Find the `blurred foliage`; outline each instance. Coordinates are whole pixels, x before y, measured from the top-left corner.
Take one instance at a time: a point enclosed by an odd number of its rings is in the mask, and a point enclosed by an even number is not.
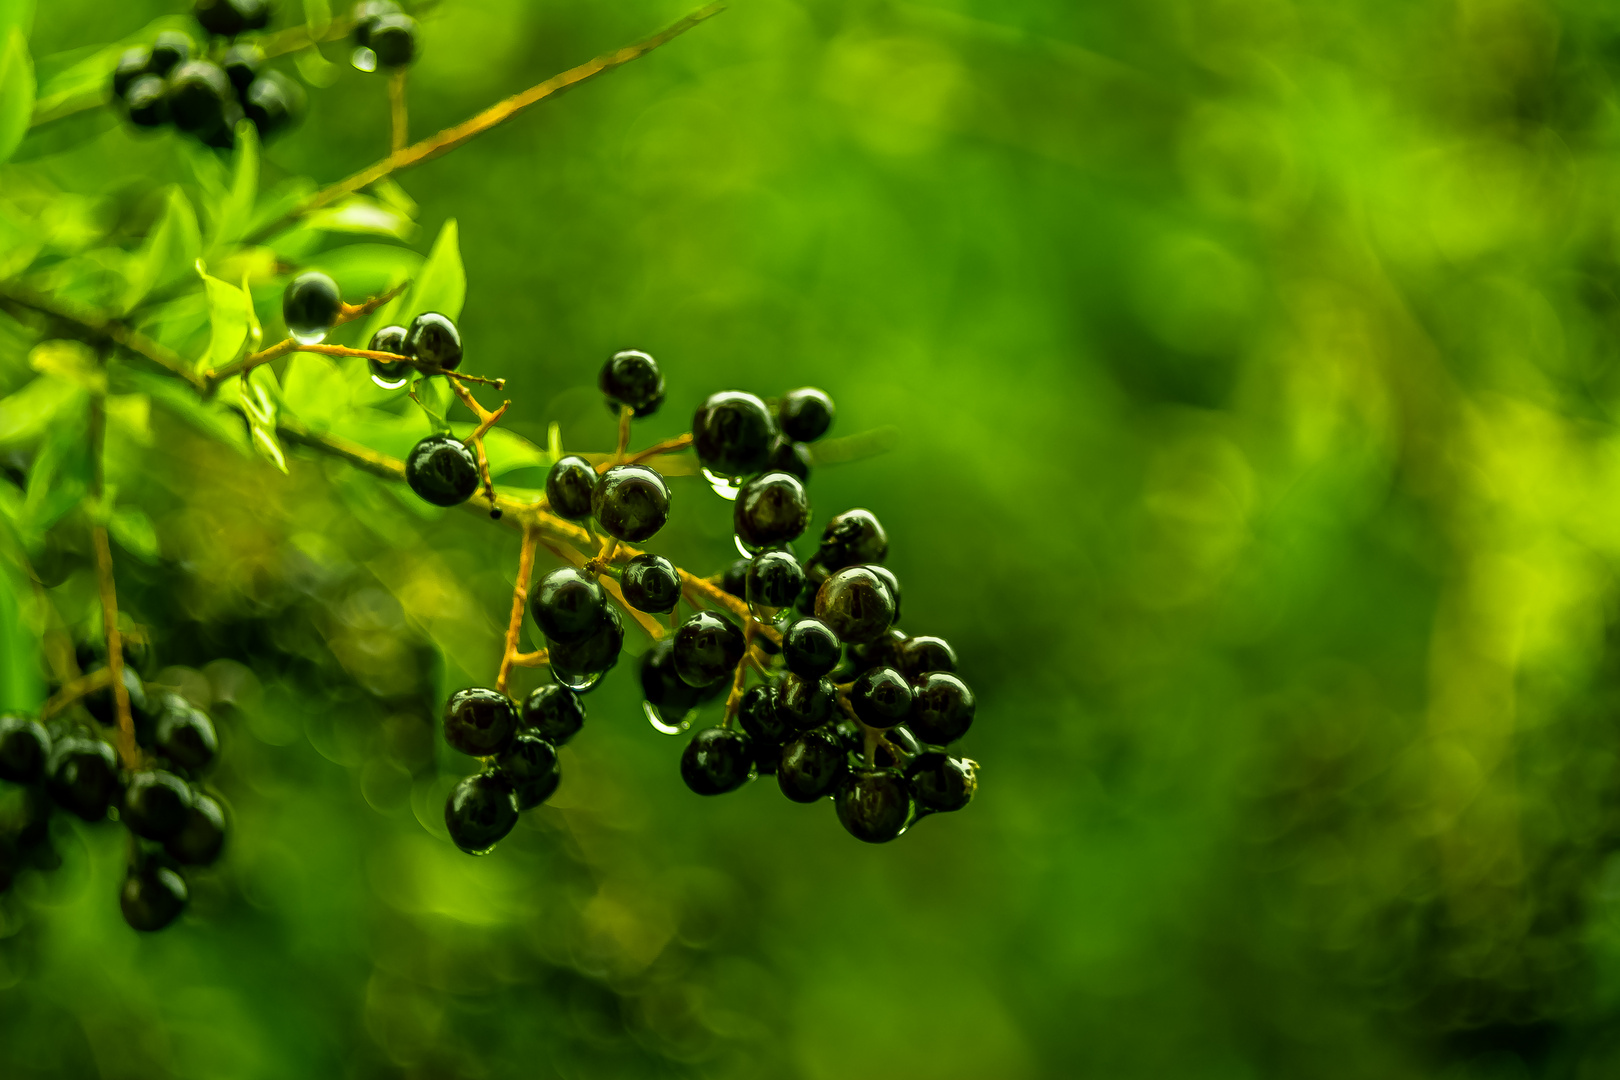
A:
[[[965,749],[984,766],[976,805],[874,850],[760,782],[722,800],[691,797],[675,771],[679,746],[643,721],[626,664],[592,695],[558,794],[489,859],[466,859],[441,838],[444,786],[466,771],[434,731],[444,688],[493,678],[517,538],[466,515],[429,514],[385,483],[288,446],[285,475],[254,454],[240,421],[199,410],[185,387],[123,362],[108,370],[121,585],[174,683],[221,714],[234,846],[177,928],[139,940],[119,919],[117,832],[57,825],[58,869],[26,876],[0,904],[0,1076],[167,1076],[1438,1077],[1598,1079],[1620,1072],[1620,646],[1615,645],[1620,295],[1620,15],[1596,0],[991,2],[745,1],[671,45],[406,174],[368,205],[421,255],[381,255],[341,220],[274,242],[283,263],[331,267],[354,299],[410,275],[454,219],[464,268],[467,369],[509,377],[511,430],[541,448],[554,421],[568,449],[606,449],[613,427],[592,382],[612,349],[644,347],[665,364],[671,396],[637,441],[674,435],[710,390],[823,385],[840,403],[840,434],[896,425],[895,452],[816,473],[816,518],[866,504],[890,526],[910,627],[951,638],[982,704]],[[0,274],[120,310],[145,302],[173,346],[200,356],[212,334],[186,262],[221,237],[233,159],[135,135],[95,109],[30,131],[0,171]],[[10,454],[0,500],[74,635],[94,636],[97,613],[71,466],[89,363],[0,317],[0,448]],[[409,94],[420,135],[677,17],[680,4],[444,0],[431,15]],[[387,151],[387,95],[329,46],[303,129],[264,149],[259,202],[350,174]],[[112,40],[135,39],[177,3],[50,0],[24,38],[41,95]],[[729,561],[729,507],[684,479],[660,550],[700,573]],[[276,375],[317,420],[333,401],[387,411],[356,376],[300,357]],[[270,341],[283,269],[252,252],[211,272],[231,287],[247,278]],[[0,97],[23,76],[2,57],[32,5],[0,0]],[[6,705],[37,705],[48,672],[7,669]],[[4,606],[34,604],[13,559]],[[521,451],[508,482],[539,481]]]

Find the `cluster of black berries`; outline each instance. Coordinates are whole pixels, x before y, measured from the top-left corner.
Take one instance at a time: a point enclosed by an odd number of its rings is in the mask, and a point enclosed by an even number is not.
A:
[[[190,895],[182,867],[210,865],[219,857],[227,825],[221,802],[194,786],[215,760],[219,742],[211,717],[177,694],[146,685],[127,663],[123,670],[143,763],[137,770],[121,769],[110,738],[117,721],[112,687],[105,687],[83,698],[85,709],[98,724],[59,719],[48,726],[24,715],[0,715],[0,889],[8,888],[15,873],[27,867],[49,865],[48,822],[53,806],[93,823],[115,816],[131,833],[132,862],[119,894],[124,920],[136,930],[156,931],[170,924],[184,908]]]
[[[279,71],[267,67],[262,49],[252,41],[234,41],[242,33],[264,28],[271,12],[264,0],[199,0],[194,11],[205,32],[232,41],[209,54],[197,51],[191,38],[180,31],[161,31],[150,47],[139,46],[124,51],[112,75],[112,94],[132,123],[146,129],[169,124],[213,147],[231,148],[236,125],[244,117],[252,122],[262,138],[269,138],[290,126],[302,113],[306,98],[300,85]]]
[[[417,43],[417,25],[414,19],[403,13],[399,5],[391,0],[364,0],[355,7],[353,14],[353,37],[355,49],[352,55],[352,65],[363,71],[392,70],[409,66],[415,60]]]
[[[464,779],[450,792],[445,809],[446,824],[453,841],[465,852],[476,855],[486,854],[513,829],[520,812],[541,805],[555,790],[561,778],[557,749],[581,728],[586,712],[577,695],[564,686],[554,684],[535,689],[520,707],[504,694],[489,688],[470,688],[453,693],[445,708],[444,729],[447,742],[458,751],[487,760],[485,770]]]

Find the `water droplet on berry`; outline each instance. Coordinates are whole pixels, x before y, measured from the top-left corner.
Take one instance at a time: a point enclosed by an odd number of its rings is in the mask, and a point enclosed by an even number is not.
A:
[[[290,327],[289,332],[290,336],[301,345],[312,345],[322,343],[328,335],[330,328],[322,328],[314,329],[303,332]]]
[[[739,536],[733,535],[734,544],[741,557],[745,559],[753,559],[754,553],[747,549]]]
[[[355,49],[351,57],[351,64],[357,69],[364,72],[374,72],[377,67],[377,57],[375,52],[369,48],[363,46]]]
[[[371,379],[375,385],[384,390],[396,390],[405,386],[409,378],[403,377],[397,380],[390,380],[373,373]]]
[[[709,481],[715,492],[728,501],[735,501],[741,489],[741,485],[731,478],[718,476],[705,467],[701,473]],[[750,554],[744,551],[745,555]]]
[[[559,684],[577,693],[583,693],[593,688],[602,678],[605,673],[601,672],[575,675],[565,673],[554,667],[551,671],[553,680]]]
[[[679,735],[689,729],[691,721],[684,716],[678,724],[671,726],[665,722],[659,709],[650,702],[642,701],[644,712],[653,728],[664,735]]]

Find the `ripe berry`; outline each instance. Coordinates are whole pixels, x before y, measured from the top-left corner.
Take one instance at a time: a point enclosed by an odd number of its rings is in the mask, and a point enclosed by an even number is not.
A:
[[[897,629],[893,629],[872,642],[850,645],[846,651],[845,666],[849,668],[852,675],[863,672],[874,667],[899,667],[899,647],[906,639],[905,633]]]
[[[674,664],[674,641],[668,637],[653,644],[641,658],[639,673],[644,699],[671,722],[678,722],[688,711],[712,699],[727,688],[725,681],[717,681],[708,687],[693,687],[681,678]]]
[[[589,690],[615,665],[622,649],[624,634],[622,619],[616,607],[604,607],[599,623],[583,640],[567,644],[555,643],[549,647],[549,665],[554,679],[577,692]]]
[[[774,442],[767,463],[767,469],[788,473],[796,477],[803,483],[808,482],[813,464],[809,448],[804,444],[778,437]]]
[[[521,714],[522,727],[555,746],[562,746],[579,731],[585,721],[585,708],[578,695],[562,685],[550,684],[533,690],[523,704]]]
[[[153,75],[144,75],[134,80],[123,98],[130,121],[139,127],[153,128],[161,126],[169,121],[170,116],[166,85],[160,77]]]
[[[552,571],[542,578],[531,599],[531,614],[551,644],[567,644],[582,641],[598,629],[607,606],[606,594],[598,582],[582,571],[571,567],[564,567]]]
[[[923,742],[942,746],[961,737],[969,729],[975,714],[976,703],[972,691],[954,673],[934,672],[924,676],[915,684],[912,712],[907,724]]]
[[[225,126],[227,104],[234,97],[230,82],[219,66],[207,60],[192,60],[181,64],[170,74],[168,93],[171,117],[178,128],[189,133],[207,135]]]
[[[897,648],[897,666],[908,679],[915,682],[928,673],[938,671],[955,673],[957,665],[957,658],[953,648],[943,639],[931,636],[907,637]]]
[[[681,597],[681,581],[677,570],[673,563],[665,557],[651,553],[645,553],[635,557],[625,564],[620,579],[620,586],[626,601],[638,610],[656,614],[666,614],[674,610]]]
[[[787,607],[796,600],[802,589],[804,578],[804,571],[792,554],[783,550],[773,550],[762,553],[750,561],[746,579],[746,599],[752,604],[775,608]]]
[[[789,672],[777,683],[776,704],[778,712],[786,724],[796,731],[804,731],[825,724],[834,713],[837,690],[833,683],[824,678],[818,679],[808,678]]]
[[[113,747],[97,738],[71,737],[57,743],[47,765],[47,789],[57,804],[87,821],[99,821],[105,817],[117,788],[117,766]]]
[[[789,670],[806,678],[815,679],[829,673],[837,666],[841,653],[841,644],[836,634],[817,618],[803,618],[792,624],[784,635],[782,653]]]
[[[779,411],[780,426],[784,435],[795,441],[803,443],[813,442],[825,434],[833,422],[835,411],[832,400],[825,392],[815,388],[806,387],[788,392],[781,400]]]
[[[816,597],[821,586],[830,575],[828,570],[813,557],[805,566],[805,583],[795,604],[795,610],[805,616],[814,615]]]
[[[195,773],[207,769],[212,763],[218,751],[218,738],[215,726],[207,714],[176,695],[167,699],[156,720],[153,733],[154,747],[159,754],[174,764]]]
[[[131,832],[146,839],[163,841],[177,833],[185,824],[192,801],[191,788],[179,777],[162,769],[132,773],[125,787],[120,812],[121,819]]]
[[[893,622],[897,623],[901,620],[902,598],[900,584],[896,575],[886,567],[878,564],[867,564],[863,567],[877,576],[887,587],[894,604]]]
[[[255,126],[262,138],[268,139],[293,124],[303,111],[305,96],[301,86],[278,71],[270,70],[253,80],[243,95],[243,105],[246,116]]]
[[[367,0],[357,4],[353,12],[353,37],[356,44],[362,47],[370,47],[369,37],[371,29],[378,19],[386,15],[401,13],[400,7],[391,0]]]
[[[149,932],[160,930],[172,923],[184,909],[189,899],[189,892],[185,880],[178,870],[156,859],[148,859],[145,866],[130,869],[120,891],[120,908],[127,924],[138,931]]]
[[[753,686],[746,691],[738,707],[738,721],[744,733],[757,743],[779,746],[794,735],[794,730],[785,722],[776,709],[774,689],[768,686]]]
[[[415,58],[417,25],[414,19],[404,14],[382,15],[370,24],[367,44],[376,55],[379,68],[398,68],[408,66]]]
[[[336,323],[342,308],[342,300],[339,288],[331,277],[317,271],[309,271],[298,276],[289,283],[283,297],[283,316],[290,334],[302,344],[320,343]]]
[[[519,811],[530,809],[541,804],[554,792],[560,781],[560,771],[556,749],[552,744],[539,736],[525,733],[515,737],[509,747],[498,758],[496,770],[512,787]]]
[[[407,331],[406,346],[408,354],[425,364],[438,367],[446,371],[454,371],[460,364],[464,355],[458,329],[452,320],[438,312],[428,312],[416,316]]]
[[[393,325],[380,328],[372,337],[367,346],[368,351],[389,353],[402,356],[407,355],[405,342],[407,330],[402,326]],[[369,358],[368,363],[371,374],[379,380],[394,382],[406,378],[410,370],[409,365],[401,361],[381,361]]]
[[[50,753],[50,739],[44,727],[36,721],[22,715],[0,715],[0,779],[22,784],[30,784],[39,780]]]
[[[873,513],[858,507],[835,516],[825,527],[816,559],[832,572],[852,565],[880,563],[886,559],[889,547],[886,531]]]
[[[550,469],[546,483],[546,494],[551,511],[569,521],[582,521],[590,517],[592,510],[592,501],[598,477],[594,468],[582,457],[571,455],[559,459]]]
[[[696,412],[693,422],[693,445],[702,466],[714,475],[734,478],[760,472],[768,457],[775,434],[774,425],[764,402],[754,395],[739,391],[727,391],[711,395]]]
[[[874,764],[878,767],[902,767],[923,751],[922,745],[904,724],[899,724],[883,732],[884,740],[878,741],[874,749]],[[864,731],[860,735],[864,753]]]
[[[498,773],[482,773],[463,779],[450,793],[445,806],[445,821],[452,841],[464,852],[474,855],[486,854],[511,831],[516,823],[519,813],[515,794],[509,781]]]
[[[446,705],[444,715],[444,732],[447,744],[468,756],[481,757],[500,753],[510,743],[518,724],[516,708],[509,698],[495,689],[475,687],[460,690],[452,694]]]
[[[847,754],[836,738],[823,728],[806,732],[784,746],[777,775],[780,788],[789,799],[802,803],[813,802],[834,792],[844,779],[847,771]]]
[[[722,574],[721,587],[727,593],[741,599],[746,600],[746,575],[751,559],[741,558],[732,562]]]
[[[701,795],[716,795],[735,790],[749,779],[752,765],[752,748],[747,735],[722,728],[709,728],[697,733],[683,752],[680,766],[682,778],[692,791]]]
[[[218,857],[225,841],[226,825],[223,806],[211,796],[199,793],[194,795],[183,826],[165,841],[165,851],[182,864],[202,866],[212,864]]]
[[[734,528],[737,536],[747,546],[757,548],[781,546],[797,538],[804,532],[810,518],[810,502],[802,484],[796,477],[784,472],[766,472],[743,485],[734,504]]]
[[[694,687],[707,687],[730,675],[743,657],[745,650],[744,635],[732,623],[711,612],[699,612],[687,619],[677,631],[674,638],[673,659],[676,671],[685,682]]]
[[[112,90],[114,98],[123,98],[134,81],[140,77],[150,73],[152,56],[151,49],[138,46],[125,50],[120,56],[113,73]]]
[[[263,66],[264,58],[262,50],[254,44],[242,44],[234,46],[226,52],[222,64],[227,77],[239,96],[245,93],[248,88],[259,75]]]
[[[464,443],[448,434],[433,434],[423,439],[413,447],[405,462],[406,480],[415,493],[427,502],[443,507],[454,506],[466,501],[477,490],[480,480],[477,462],[472,452]]]
[[[236,0],[196,0],[194,7],[194,15],[204,30],[211,34],[227,37],[234,37],[245,29],[245,20]]]
[[[912,813],[912,798],[909,784],[901,774],[893,770],[864,769],[853,772],[838,790],[835,803],[839,820],[850,834],[867,843],[883,843],[894,839],[904,832]]]
[[[845,643],[864,643],[878,640],[889,628],[894,618],[894,601],[885,583],[866,567],[856,566],[840,570],[828,577],[818,592],[815,605],[816,616],[829,626]]]
[[[665,381],[655,360],[644,352],[629,350],[618,352],[605,363],[599,375],[599,388],[613,406],[629,406],[637,417],[649,415],[657,409],[665,394]]]
[[[877,667],[869,670],[856,679],[850,691],[850,702],[860,720],[869,727],[887,729],[908,718],[912,708],[912,689],[899,672],[889,667]]]
[[[272,13],[269,0],[236,0],[238,10],[242,12],[244,24],[244,30],[251,31],[261,30],[268,26]]]
[[[176,67],[190,59],[192,52],[192,42],[188,36],[178,31],[164,31],[156,35],[150,54],[150,73],[164,78]]]
[[[658,532],[668,520],[670,501],[668,486],[660,473],[646,465],[633,464],[611,467],[598,478],[592,500],[592,511],[603,531],[621,541],[637,543],[647,540]]]
[[[973,764],[938,750],[927,750],[915,756],[905,769],[905,774],[911,785],[918,807],[933,812],[949,812],[962,809],[970,802],[976,792],[977,782]]]

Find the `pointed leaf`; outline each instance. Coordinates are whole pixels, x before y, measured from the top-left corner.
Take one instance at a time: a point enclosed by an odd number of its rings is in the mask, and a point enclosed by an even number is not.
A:
[[[198,369],[219,368],[238,358],[242,353],[244,344],[248,341],[251,325],[254,320],[250,295],[240,288],[208,275],[199,260],[197,271],[205,283],[208,302],[211,332],[210,345]]]
[[[457,220],[451,219],[444,224],[426,261],[423,265],[410,292],[404,312],[410,318],[428,311],[438,312],[453,320],[459,319],[464,301],[466,286],[465,272],[459,249]]]
[[[154,525],[146,513],[134,507],[120,507],[115,510],[108,523],[109,534],[124,550],[148,563],[156,562],[160,551]]]
[[[32,60],[23,31],[15,25],[0,30],[5,35],[0,40],[0,162],[7,160],[17,148],[26,134],[31,123],[36,87]]]
[[[145,244],[133,255],[127,273],[130,285],[122,306],[127,313],[154,289],[191,272],[201,252],[200,230],[195,212],[180,187],[176,185],[169,188],[162,216],[149,234]]]
[[[230,188],[221,203],[210,247],[210,254],[232,244],[246,235],[256,202],[260,167],[260,157],[257,130],[252,123],[245,120],[236,125],[234,159]]]
[[[273,372],[266,366],[261,366],[246,373],[239,381],[239,396],[248,421],[253,445],[258,452],[284,473],[288,472],[284,453],[279,444],[276,429],[280,392]]]

